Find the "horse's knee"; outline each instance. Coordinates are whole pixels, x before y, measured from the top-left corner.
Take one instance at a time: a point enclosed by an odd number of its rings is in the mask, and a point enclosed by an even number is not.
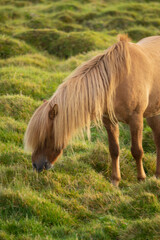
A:
[[[136,160],[142,159],[143,155],[143,148],[140,148],[132,146],[131,148],[131,152],[133,156]]]

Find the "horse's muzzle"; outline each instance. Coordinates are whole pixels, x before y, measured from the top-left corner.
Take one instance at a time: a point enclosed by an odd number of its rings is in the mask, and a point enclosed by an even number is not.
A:
[[[52,168],[52,164],[49,162],[48,161],[48,160],[43,158],[43,160],[41,157],[40,161],[32,163],[33,169],[34,170],[36,170],[38,172],[42,172],[44,170],[50,170],[48,169]]]

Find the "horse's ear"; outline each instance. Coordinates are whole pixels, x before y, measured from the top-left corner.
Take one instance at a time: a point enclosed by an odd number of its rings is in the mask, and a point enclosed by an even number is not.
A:
[[[56,104],[52,107],[51,108],[48,114],[48,115],[51,120],[54,120],[55,117],[58,113],[58,105]]]

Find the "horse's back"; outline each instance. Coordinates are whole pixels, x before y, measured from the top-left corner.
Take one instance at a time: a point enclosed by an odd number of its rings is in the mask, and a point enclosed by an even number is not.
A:
[[[141,48],[145,53],[146,54],[150,54],[148,55],[152,58],[153,56],[153,61],[157,61],[157,58],[160,58],[160,36],[150,36],[152,37],[148,37],[143,39],[138,42],[137,41],[137,45],[141,47]]]
[[[152,36],[144,38],[137,42],[137,44],[141,45],[145,44],[143,45],[148,44],[154,44],[160,42],[160,36]]]
[[[143,53],[144,53],[150,64],[150,69],[153,73],[153,78],[154,82],[155,80],[159,82],[160,83],[160,49],[160,36],[150,36],[152,37],[148,37],[141,40],[136,44],[138,48],[140,48]]]

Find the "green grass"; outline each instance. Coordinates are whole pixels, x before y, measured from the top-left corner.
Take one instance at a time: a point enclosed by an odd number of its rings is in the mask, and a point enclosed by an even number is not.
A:
[[[62,239],[71,240],[127,240],[159,240],[160,236],[160,180],[154,178],[156,155],[151,131],[144,120],[143,145],[145,154],[144,159],[144,167],[147,174],[147,181],[137,184],[136,173],[136,164],[130,152],[130,135],[128,126],[120,123],[120,141],[121,153],[120,160],[122,179],[119,188],[113,187],[110,182],[111,172],[111,158],[109,154],[107,135],[105,129],[98,130],[93,126],[91,130],[91,141],[76,139],[64,150],[64,154],[56,163],[53,169],[39,174],[32,171],[31,153],[26,153],[23,148],[23,137],[29,120],[36,108],[41,104],[43,99],[49,99],[62,81],[78,66],[114,43],[118,33],[127,33],[135,42],[146,36],[159,34],[160,14],[160,1],[114,0],[68,0],[64,1],[38,0],[2,0],[0,8],[0,217],[0,240],[35,240],[50,239],[58,240]]]
[[[93,50],[100,49],[104,49],[108,47],[109,46],[107,37],[102,34],[98,34],[94,32],[90,31],[86,31],[76,32],[67,33],[53,29],[37,29],[35,30],[28,30],[24,32],[16,34],[15,37],[24,40],[34,46],[41,50],[45,50],[46,51],[50,54],[52,54],[62,58],[67,58],[75,55]],[[110,40],[109,43],[111,42]]]
[[[22,41],[19,41],[15,39],[9,37],[5,35],[0,35],[0,58],[4,59],[15,56],[19,55],[23,55],[27,53],[33,53],[36,51],[33,48]]]

